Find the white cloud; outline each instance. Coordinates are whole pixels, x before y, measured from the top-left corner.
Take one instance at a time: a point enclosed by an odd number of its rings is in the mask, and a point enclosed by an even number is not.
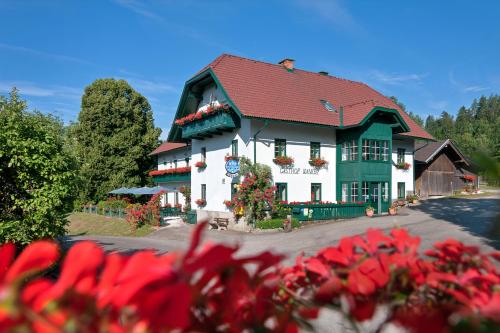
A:
[[[160,16],[150,10],[146,4],[140,1],[134,0],[113,0],[115,3],[136,13],[147,18],[154,19],[159,21],[163,21],[164,19]]]
[[[409,74],[399,74],[397,73],[391,74],[376,70],[371,71],[371,76],[376,80],[382,83],[392,85],[397,85],[410,82],[420,83],[424,78],[428,76],[428,73],[420,74],[413,73]]]
[[[19,52],[40,56],[53,59],[83,64],[89,65],[93,65],[93,63],[79,58],[53,53],[41,51],[29,48],[2,43],[0,43],[0,49],[2,49]]]
[[[126,81],[135,89],[142,93],[148,93],[152,94],[157,93],[177,93],[178,89],[171,85],[164,82],[158,81],[154,81],[143,79],[131,77],[118,77],[118,79],[122,79]]]
[[[361,28],[358,24],[354,19],[350,12],[345,8],[340,0],[297,0],[296,3],[300,6],[308,9],[314,12],[325,20],[339,28],[350,30],[358,30]]]
[[[449,71],[449,82],[455,87],[459,90],[464,93],[477,92],[485,91],[490,89],[490,87],[479,85],[468,85],[456,79],[453,71]]]
[[[16,87],[21,95],[36,97],[59,97],[69,99],[80,99],[83,93],[83,89],[65,86],[55,85],[44,86],[40,86],[33,82],[25,81],[0,81],[0,92],[5,93],[9,93],[13,87]]]

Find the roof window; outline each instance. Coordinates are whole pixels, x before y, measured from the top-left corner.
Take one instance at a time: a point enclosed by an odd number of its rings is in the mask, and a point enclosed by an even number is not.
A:
[[[333,112],[337,112],[336,108],[332,105],[329,101],[321,99],[320,101],[322,104],[328,111]]]

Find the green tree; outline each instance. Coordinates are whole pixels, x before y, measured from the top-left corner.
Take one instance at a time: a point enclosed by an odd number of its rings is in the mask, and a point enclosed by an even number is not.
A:
[[[0,243],[9,241],[20,244],[27,244],[36,239],[53,238],[64,234],[66,222],[65,215],[72,207],[72,199],[74,192],[74,182],[76,165],[75,160],[66,148],[63,123],[50,115],[46,115],[36,112],[32,113],[27,111],[27,106],[14,89],[7,98],[0,95]]]
[[[397,99],[397,97],[393,96],[388,97],[396,104],[400,107],[402,111],[406,112],[412,120],[416,122],[419,126],[424,127],[424,122],[422,118],[417,114],[410,111],[409,113],[406,109],[406,108],[405,104],[404,104]]]
[[[80,174],[81,184],[80,191],[80,200],[97,200],[103,198],[112,189],[124,186],[138,186],[145,185],[148,180],[148,171],[154,166],[154,158],[148,155],[159,144],[158,140],[161,130],[154,127],[152,110],[146,98],[139,94],[125,80],[105,79],[98,79],[86,88],[82,100],[82,108],[72,134],[81,165]]]

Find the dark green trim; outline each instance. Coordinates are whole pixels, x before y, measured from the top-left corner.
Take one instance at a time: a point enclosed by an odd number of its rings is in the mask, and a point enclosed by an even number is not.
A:
[[[179,126],[175,124],[175,120],[181,118],[179,117],[185,116],[183,112],[185,104],[189,95],[190,90],[191,86],[199,81],[208,77],[211,77],[226,99],[227,102],[238,116],[241,120],[242,114],[236,105],[231,99],[215,74],[211,68],[207,68],[206,70],[200,73],[189,80],[185,83],[179,104],[174,118],[172,124],[168,137],[167,141],[179,141],[181,137],[181,134],[179,134],[180,128]]]
[[[243,115],[243,118],[254,120],[257,120],[271,122],[282,123],[295,125],[304,126],[309,126],[327,128],[336,128],[337,126],[328,125],[324,124],[317,124],[305,122],[298,121],[284,120],[274,119],[262,117],[248,116]]]
[[[404,199],[406,195],[406,187],[405,182],[397,182],[397,198],[400,199]],[[403,191],[403,195],[401,198],[400,193],[400,184],[402,184]]]
[[[287,156],[286,147],[287,149],[287,141],[286,139],[276,138],[274,140],[274,156],[275,158],[281,156]],[[282,155],[279,155],[277,153],[277,144],[278,142],[283,144],[284,142],[284,150]],[[279,153],[281,154],[281,152]]]
[[[152,176],[153,180],[154,183],[158,183],[179,182],[186,182],[191,180],[191,173],[185,173],[183,174],[167,174],[155,176]]]

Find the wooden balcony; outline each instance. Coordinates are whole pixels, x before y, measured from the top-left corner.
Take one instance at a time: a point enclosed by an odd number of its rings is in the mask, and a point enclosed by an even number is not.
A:
[[[152,176],[155,183],[159,183],[180,182],[189,182],[191,178],[191,173],[189,172],[187,173],[175,173],[171,174],[155,175]]]
[[[183,125],[182,126],[182,139],[202,139],[216,135],[220,135],[225,132],[229,132],[238,127],[239,127],[236,117],[232,114],[227,112],[219,112],[202,119],[196,120]]]

